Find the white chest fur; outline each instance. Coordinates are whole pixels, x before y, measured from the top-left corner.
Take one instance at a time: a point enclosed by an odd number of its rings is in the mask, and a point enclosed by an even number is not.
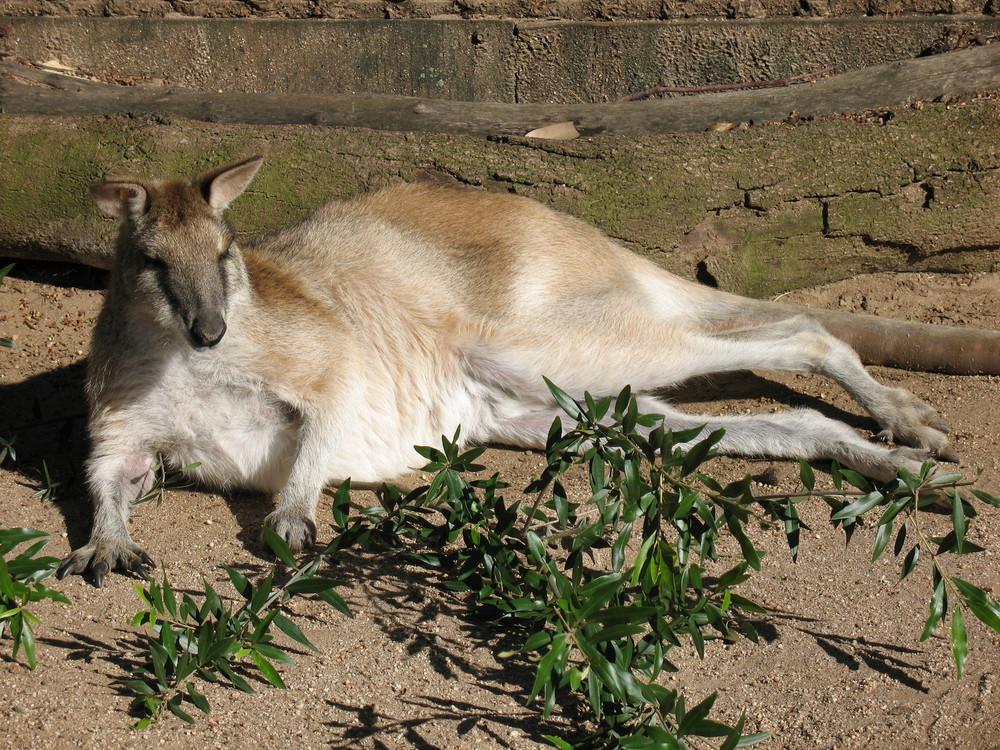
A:
[[[272,492],[278,491],[286,482],[294,459],[299,426],[298,418],[288,407],[280,403],[261,385],[240,371],[225,354],[225,345],[211,351],[177,350],[165,355],[154,369],[152,387],[135,389],[123,416],[129,425],[129,430],[144,447],[160,455],[174,468],[200,463],[193,475],[198,481],[218,488],[235,487]]]

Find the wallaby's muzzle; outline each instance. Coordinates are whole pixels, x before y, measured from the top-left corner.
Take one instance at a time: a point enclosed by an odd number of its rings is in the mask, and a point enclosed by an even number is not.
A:
[[[208,348],[213,347],[221,341],[227,330],[227,325],[221,315],[207,315],[196,318],[189,327],[188,331],[192,342],[196,348]]]

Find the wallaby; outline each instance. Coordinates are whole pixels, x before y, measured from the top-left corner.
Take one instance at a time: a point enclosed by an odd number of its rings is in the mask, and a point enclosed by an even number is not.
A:
[[[422,463],[413,445],[432,445],[461,426],[462,443],[494,443],[540,449],[558,409],[542,376],[576,397],[612,395],[631,384],[645,412],[664,414],[667,428],[726,428],[717,450],[738,455],[832,459],[876,480],[891,480],[902,465],[915,472],[929,455],[954,459],[935,412],[910,392],[881,385],[867,373],[854,351],[813,320],[781,306],[734,296],[673,276],[584,223],[527,198],[419,185],[393,187],[355,200],[328,205],[293,227],[238,248],[222,211],[247,188],[263,161],[258,157],[183,181],[100,182],[90,188],[100,209],[122,222],[107,298],[94,333],[87,380],[91,452],[85,469],[96,508],[91,541],[64,559],[58,574],[84,573],[98,586],[113,567],[143,572],[155,563],[131,538],[125,526],[134,502],[150,489],[159,459],[176,468],[200,462],[191,475],[208,486],[280,492],[280,505],[265,520],[296,551],[314,543],[316,506],[325,484],[350,478],[371,483],[391,479]],[[697,376],[749,369],[823,373],[844,387],[884,428],[883,437],[910,445],[892,449],[869,442],[845,424],[806,409],[756,416],[719,417],[684,414],[649,393]]]

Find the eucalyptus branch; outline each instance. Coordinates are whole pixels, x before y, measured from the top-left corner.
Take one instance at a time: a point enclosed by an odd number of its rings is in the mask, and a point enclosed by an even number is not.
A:
[[[201,605],[185,593],[180,602],[164,573],[161,585],[149,578],[147,586],[137,585],[137,591],[149,608],[134,615],[132,626],[148,625],[155,635],[147,636],[150,662],[133,670],[133,676],[118,682],[135,695],[131,706],[141,715],[136,728],[146,728],[159,719],[166,709],[186,722],[195,721],[182,707],[187,701],[206,714],[209,709],[208,701],[197,689],[194,676],[213,683],[225,676],[233,687],[245,692],[253,692],[253,688],[236,670],[243,670],[247,656],[264,681],[278,688],[286,687],[272,661],[292,664],[286,652],[273,644],[270,629],[273,625],[297,642],[312,650],[317,650],[296,625],[281,613],[279,605],[293,594],[314,593],[343,613],[350,614],[342,598],[333,591],[339,581],[317,578],[315,574],[326,555],[325,550],[304,564],[297,563],[287,544],[270,529],[265,529],[265,537],[281,562],[295,571],[279,587],[273,585],[277,564],[258,586],[228,567],[226,571],[235,588],[247,601],[234,612],[206,581]]]
[[[335,537],[327,549],[339,550],[353,544],[425,545],[407,556],[441,573],[448,590],[465,593],[477,619],[489,619],[520,640],[520,648],[498,654],[502,658],[524,657],[535,666],[535,678],[526,700],[547,717],[572,693],[588,707],[592,732],[582,740],[547,737],[559,750],[590,750],[635,747],[707,746],[720,737],[722,750],[749,746],[766,739],[767,734],[744,734],[745,715],[732,727],[708,719],[716,694],[689,708],[679,690],[666,689],[656,677],[677,668],[668,660],[671,648],[689,641],[704,659],[706,641],[717,637],[758,639],[751,616],[769,611],[738,593],[739,587],[761,568],[761,555],[744,529],[750,522],[782,523],[794,559],[801,527],[795,504],[819,496],[831,506],[831,520],[851,534],[859,518],[877,509],[882,513],[875,535],[875,558],[885,549],[895,524],[907,524],[931,493],[952,493],[969,484],[949,475],[932,477],[929,463],[916,477],[902,470],[893,485],[876,485],[834,464],[830,470],[836,490],[816,490],[812,468],[800,464],[801,490],[754,496],[749,477],[724,487],[700,471],[722,433],[705,434],[701,428],[668,433],[653,415],[642,415],[627,388],[615,399],[576,401],[550,383],[554,399],[577,424],[564,433],[558,420],[549,431],[546,468],[525,490],[531,500],[504,501],[498,476],[469,482],[462,473],[483,468],[472,463],[482,449],[461,452],[457,434],[439,448],[416,448],[429,461],[423,470],[435,473],[428,486],[404,496],[385,488],[378,494],[383,507],[366,508],[356,520],[349,519],[349,490],[339,489],[334,505]],[[966,552],[964,516],[954,511],[955,542],[941,541],[931,555],[935,580],[930,625],[936,624],[948,594],[958,591],[979,618],[991,623],[993,601],[981,589],[947,576],[935,557],[949,545]],[[564,477],[568,471],[585,471],[591,487],[576,499]],[[739,552],[719,553],[716,543],[727,533],[738,542]],[[954,629],[953,640],[960,673],[965,632]],[[940,542],[919,530],[916,550]],[[975,497],[1000,507],[1000,500],[973,489]],[[919,551],[903,562],[904,573],[914,567]],[[610,556],[609,570],[594,562]],[[728,571],[719,564],[732,557]]]

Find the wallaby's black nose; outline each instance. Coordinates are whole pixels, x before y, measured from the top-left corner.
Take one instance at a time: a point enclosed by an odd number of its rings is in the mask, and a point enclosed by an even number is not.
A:
[[[221,341],[227,330],[226,322],[220,317],[214,317],[206,320],[200,319],[196,319],[190,330],[191,337],[194,344],[199,348],[208,347],[213,347]]]

